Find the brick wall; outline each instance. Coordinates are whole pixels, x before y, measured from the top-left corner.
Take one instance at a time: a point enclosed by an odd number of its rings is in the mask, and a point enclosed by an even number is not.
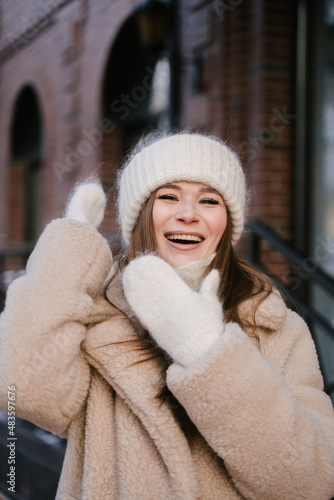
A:
[[[75,182],[94,172],[100,173],[111,202],[114,198],[114,182],[122,151],[123,139],[119,131],[107,132],[104,128],[106,117],[101,105],[102,83],[110,51],[122,25],[140,1],[80,0],[26,0],[25,9],[3,1],[0,47],[0,109],[2,118],[0,125],[0,247],[9,243],[8,234],[15,234],[14,242],[24,241],[19,221],[23,220],[20,179],[10,171],[10,130],[15,102],[24,85],[31,85],[39,99],[43,120],[43,145],[41,179],[42,190],[40,231],[51,218],[61,216],[68,195]],[[295,3],[284,0],[278,2],[254,0],[250,1],[182,0],[179,4],[178,34],[179,40],[179,127],[208,131],[222,137],[240,153],[253,195],[250,205],[250,215],[266,222],[288,241],[291,237],[293,198],[292,175],[293,171],[296,10]],[[264,246],[263,258],[277,271],[286,276],[287,265]],[[111,203],[101,230],[110,235],[116,231],[115,208]]]

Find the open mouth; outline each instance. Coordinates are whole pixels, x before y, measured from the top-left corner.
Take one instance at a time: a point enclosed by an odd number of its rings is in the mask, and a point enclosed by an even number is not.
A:
[[[193,244],[201,243],[204,239],[204,237],[201,237],[197,235],[187,234],[166,234],[165,236],[168,240],[173,242],[186,245]]]

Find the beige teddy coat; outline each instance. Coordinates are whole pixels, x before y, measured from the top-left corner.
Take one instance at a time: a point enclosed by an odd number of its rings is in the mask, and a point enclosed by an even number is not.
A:
[[[229,323],[220,341],[194,365],[186,369],[174,362],[167,370],[168,387],[188,413],[199,432],[189,444],[167,404],[163,404],[155,397],[164,383],[155,360],[135,364],[142,356],[128,341],[137,338],[141,331],[125,300],[119,276],[115,275],[104,296],[102,287],[111,269],[112,258],[108,245],[96,230],[85,224],[68,220],[55,220],[45,230],[29,260],[26,275],[16,279],[9,288],[5,310],[1,316],[0,377],[0,399],[2,408],[7,409],[7,386],[16,386],[17,415],[68,439],[67,450],[57,496],[57,500],[188,500],[192,499],[327,500],[334,494],[334,419],[331,401],[322,390],[322,381],[314,345],[306,325],[298,315],[287,309],[279,296],[273,293],[260,307],[257,314],[260,348],[235,324]],[[241,313],[246,317],[251,312],[252,302],[244,303]]]

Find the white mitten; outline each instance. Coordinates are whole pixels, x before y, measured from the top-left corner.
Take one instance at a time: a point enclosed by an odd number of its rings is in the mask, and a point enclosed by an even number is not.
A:
[[[65,215],[65,218],[72,219],[89,224],[97,228],[103,220],[106,203],[106,197],[101,184],[94,182],[90,182],[81,184],[77,187],[75,189],[67,204]]]
[[[224,324],[222,306],[217,296],[217,292],[219,284],[219,274],[217,270],[212,270],[204,280],[198,293],[193,291],[167,262],[156,256],[149,255],[140,257],[132,261],[125,269],[123,275],[123,285],[125,295],[132,309],[142,324],[149,332],[158,344],[176,361],[185,367],[190,366],[212,347],[224,331]]]

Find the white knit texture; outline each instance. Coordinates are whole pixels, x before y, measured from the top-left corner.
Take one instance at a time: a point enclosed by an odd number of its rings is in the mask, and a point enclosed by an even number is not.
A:
[[[242,232],[244,224],[245,200],[245,177],[240,163],[236,155],[226,146],[220,142],[210,138],[196,134],[178,134],[159,140],[141,150],[125,168],[120,179],[119,200],[119,214],[124,240],[128,243],[143,204],[155,190],[165,183],[176,181],[189,181],[202,183],[218,190],[223,197],[224,201],[230,212],[232,220],[233,232],[232,238],[233,244],[237,242]]]
[[[89,224],[97,228],[101,223],[103,219],[106,203],[106,197],[101,184],[94,182],[89,182],[78,185],[75,189],[67,204],[65,215],[65,218],[75,220]]]
[[[198,361],[204,354],[210,350],[223,334],[225,326],[223,318],[222,306],[219,301],[217,294],[219,283],[219,274],[217,270],[212,270],[204,280],[198,293],[191,289],[168,263],[156,256],[148,255],[133,259],[125,269],[123,275],[123,286],[125,295],[132,309],[142,324],[156,341],[171,357],[175,361],[185,367],[189,367]]]

